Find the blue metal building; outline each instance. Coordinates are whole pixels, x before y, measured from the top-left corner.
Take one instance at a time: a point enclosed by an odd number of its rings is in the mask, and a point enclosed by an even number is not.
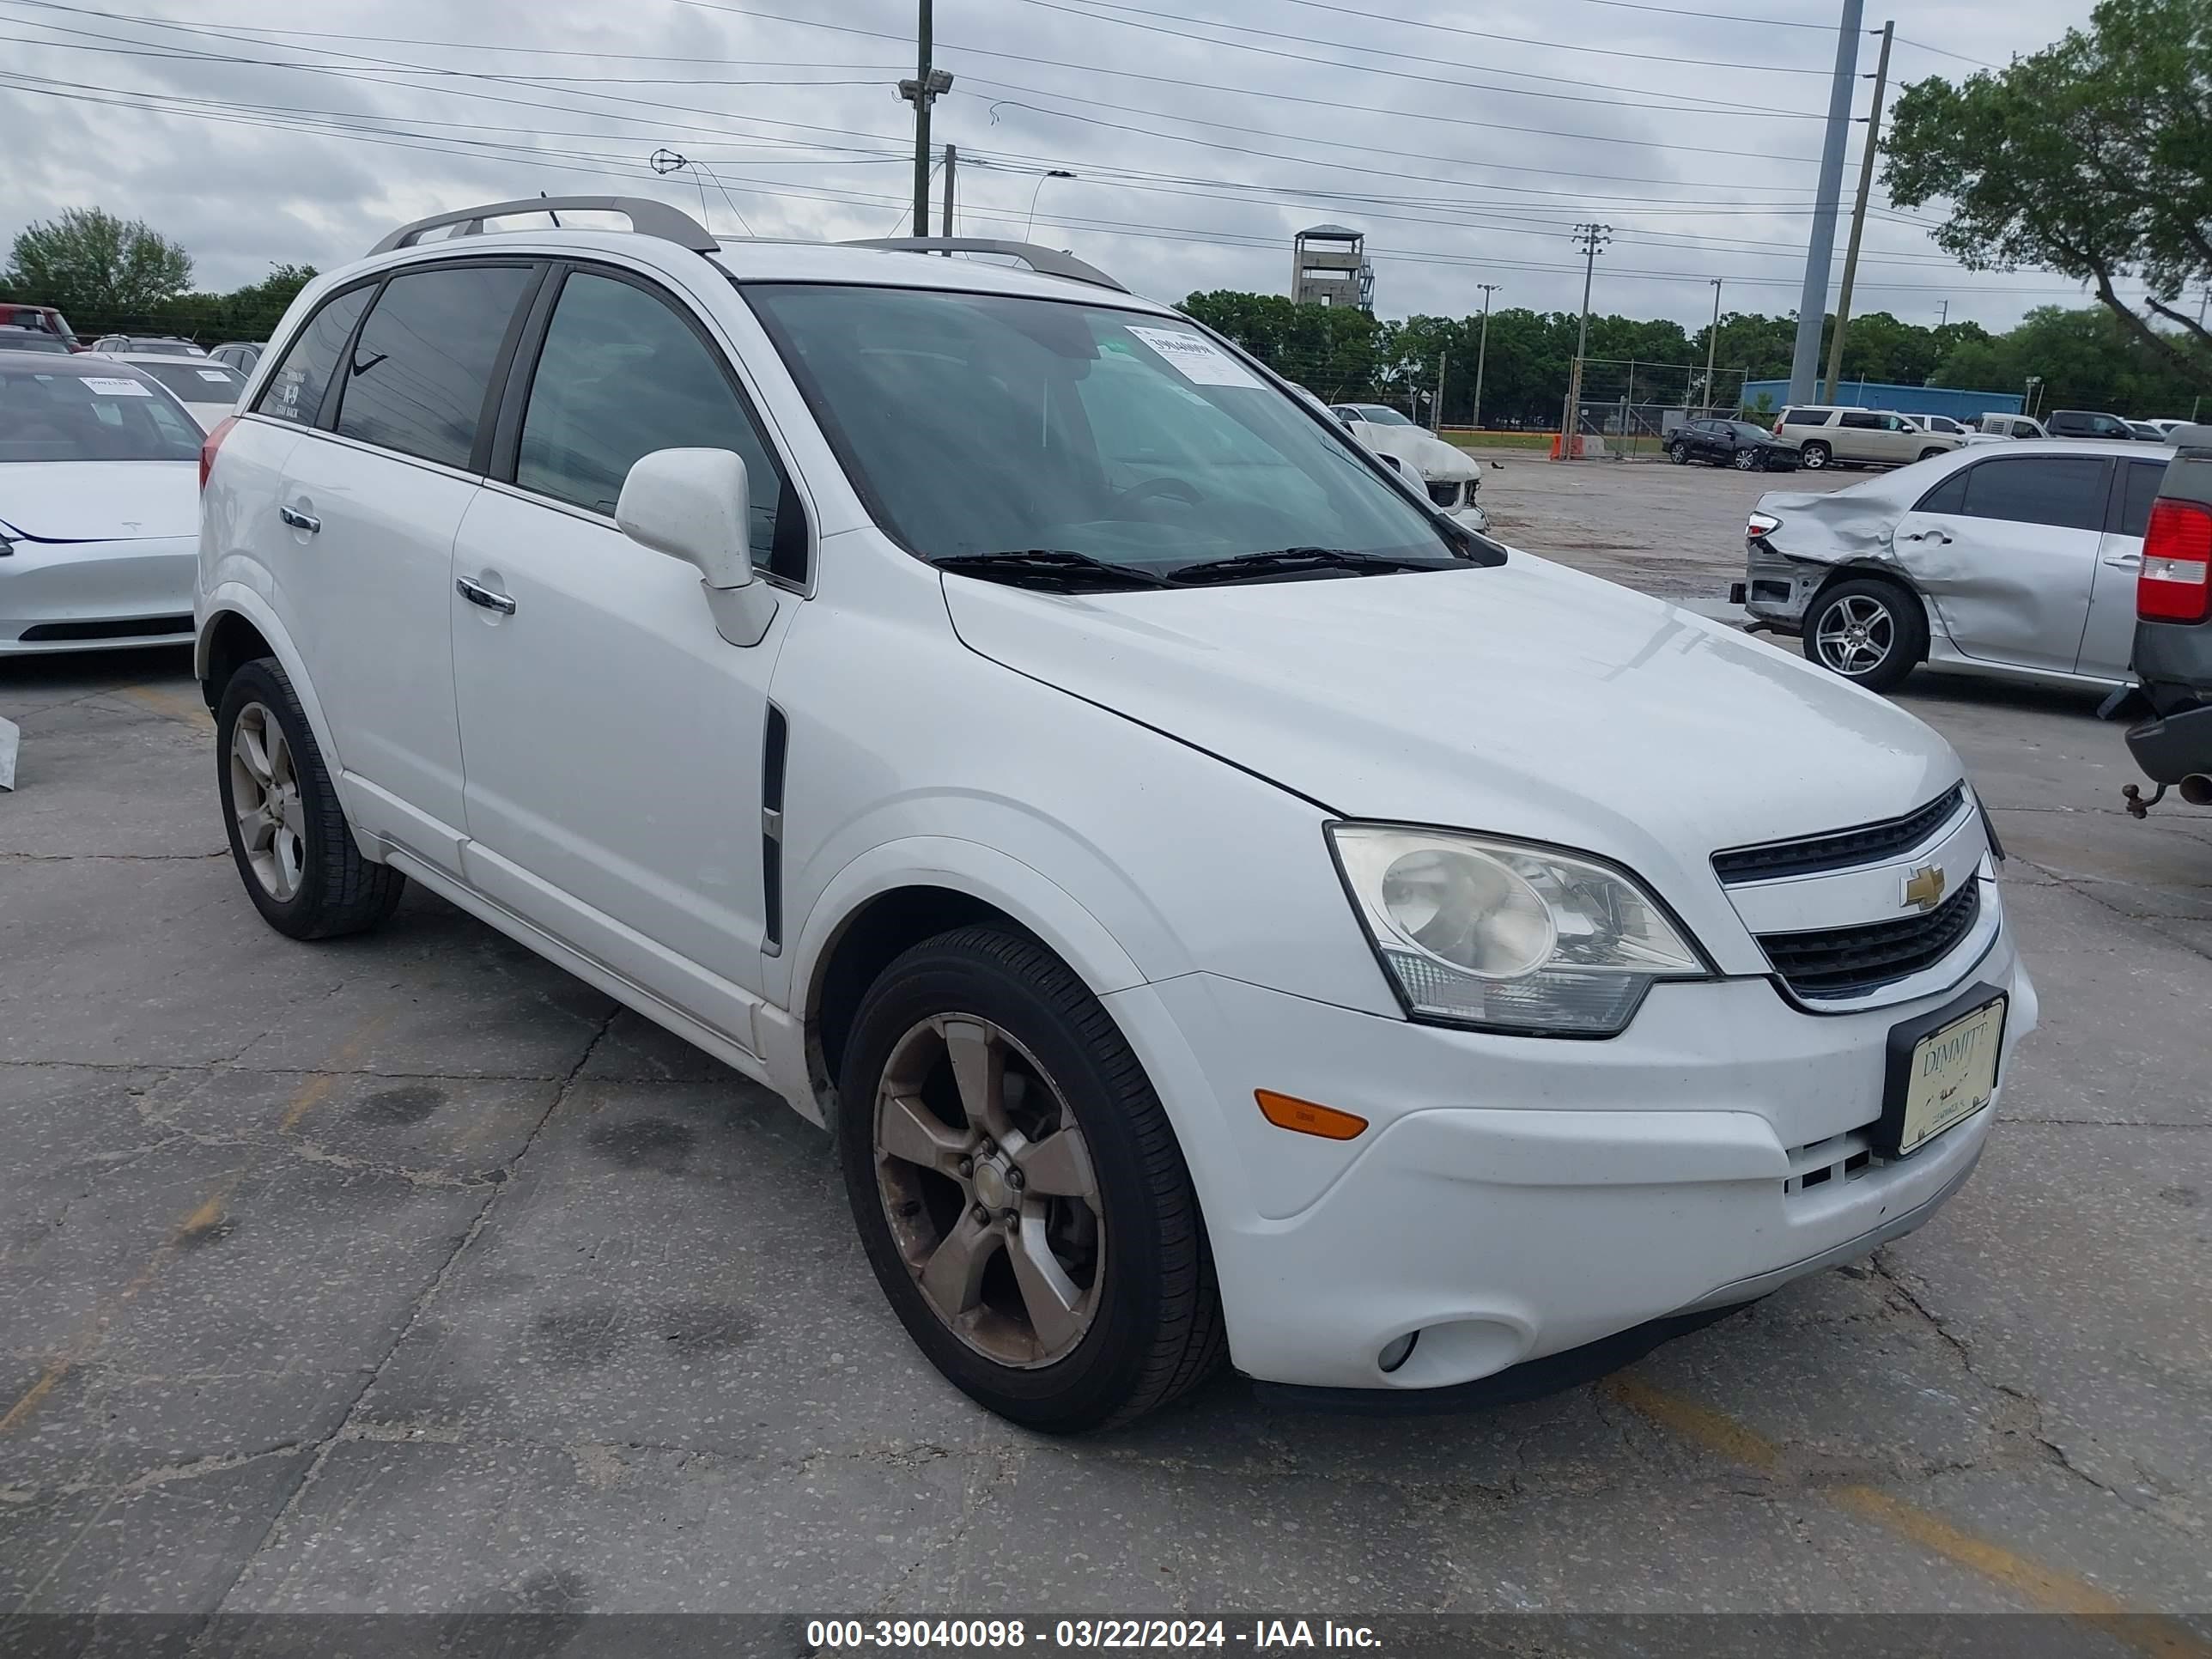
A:
[[[1941,414],[1969,424],[1985,413],[2021,413],[2025,404],[2024,394],[1840,380],[1833,400],[1816,397],[1807,401],[1899,412]],[[1785,380],[1748,381],[1742,391],[1743,408],[1757,409],[1763,393],[1777,413],[1788,405],[1789,382]]]

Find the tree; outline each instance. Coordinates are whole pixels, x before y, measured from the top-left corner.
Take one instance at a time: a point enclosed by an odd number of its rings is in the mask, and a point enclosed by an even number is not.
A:
[[[54,221],[31,225],[15,237],[5,279],[10,289],[40,303],[88,313],[145,313],[183,291],[190,283],[193,264],[184,250],[138,221],[123,221],[99,209],[66,210]]]
[[[2212,388],[2212,358],[2183,350],[2175,333],[2153,326],[2155,319],[2210,347],[2212,336],[2179,301],[2189,285],[2212,282],[2212,10],[2200,0],[2100,0],[2087,33],[2075,28],[2051,47],[1956,85],[1937,77],[1906,87],[1895,106],[1884,179],[1893,202],[1906,209],[1945,198],[1953,210],[1933,240],[1973,270],[2046,267],[2093,285],[2100,301],[2145,349],[2199,386]],[[2140,312],[2118,295],[2118,283],[2139,277],[2151,290]]]

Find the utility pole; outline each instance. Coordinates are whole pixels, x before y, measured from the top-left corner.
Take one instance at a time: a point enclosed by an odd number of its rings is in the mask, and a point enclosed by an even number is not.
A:
[[[1485,296],[1483,308],[1471,424],[1479,429],[1480,426],[1480,404],[1485,369],[1486,366],[1486,337],[1492,295],[1501,285],[1493,283],[1479,285]]]
[[[1708,361],[1705,383],[1705,408],[1709,413],[1714,406],[1714,388],[1718,327],[1720,323],[1723,278],[1710,279],[1715,292],[1712,323],[1709,333]]]
[[[1586,264],[1585,284],[1575,359],[1572,365],[1562,431],[1562,459],[1576,459],[1577,432],[1595,257],[1611,240],[1611,226],[1593,222],[1576,225],[1574,239],[1584,253]]]
[[[1836,324],[1827,360],[1824,401],[1832,404],[1836,398],[1876,153],[1894,27],[1893,21],[1884,23],[1867,132],[1863,143],[1861,170],[1836,313]]]
[[[1849,129],[1858,45],[1863,22],[1863,0],[1844,0],[1831,97],[1794,348],[1789,394],[1791,403],[1814,402],[1819,370],[1842,174]]]
[[[950,91],[954,81],[951,73],[932,67],[933,0],[919,0],[917,76],[897,82],[899,98],[915,106],[915,141],[913,193],[913,234],[926,238],[929,233],[929,179],[931,169],[930,108],[935,99]]]
[[[948,240],[953,236],[957,158],[957,146],[948,143],[944,150],[944,191],[941,221],[941,235]]]
[[[1431,433],[1440,433],[1444,386],[1449,353],[1440,351],[1435,395],[1431,412]]]
[[[1948,326],[1948,298],[1941,302],[1941,311],[1939,318],[1939,331],[1942,328]]]

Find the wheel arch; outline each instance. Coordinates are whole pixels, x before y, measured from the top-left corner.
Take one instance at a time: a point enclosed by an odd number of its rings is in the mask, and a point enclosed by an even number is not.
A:
[[[274,656],[283,668],[333,776],[342,769],[341,754],[300,653],[271,606],[260,593],[240,582],[221,584],[204,599],[194,644],[193,671],[211,714],[219,707],[223,685],[240,665],[262,655]]]
[[[1146,976],[1116,937],[1073,895],[1031,866],[981,843],[936,837],[917,837],[878,847],[848,863],[812,903],[793,949],[790,1002],[803,1040],[805,1080],[825,1122],[832,1121],[836,1104],[836,1079],[854,1016],[868,987],[899,954],[923,939],[962,926],[994,923],[1030,937],[1056,957],[1099,997],[1145,981]]]

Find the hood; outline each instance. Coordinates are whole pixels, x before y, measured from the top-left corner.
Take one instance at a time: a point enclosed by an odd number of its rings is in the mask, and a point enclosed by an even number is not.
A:
[[[196,463],[188,460],[0,463],[0,522],[22,538],[53,542],[88,542],[198,537],[199,509]]]
[[[1911,811],[1960,779],[1960,766],[1943,738],[1903,710],[1778,648],[1663,602],[1516,551],[1500,567],[1127,594],[1062,597],[948,575],[944,584],[956,630],[970,648],[1012,669],[1161,730],[1349,817],[1454,826],[1559,843],[1615,858],[1671,892],[1720,895],[1705,859],[1716,848],[1845,828]]]
[[[1425,480],[1451,483],[1480,476],[1480,467],[1461,450],[1415,426],[1401,427],[1362,422],[1355,434],[1370,451],[1395,456]]]

